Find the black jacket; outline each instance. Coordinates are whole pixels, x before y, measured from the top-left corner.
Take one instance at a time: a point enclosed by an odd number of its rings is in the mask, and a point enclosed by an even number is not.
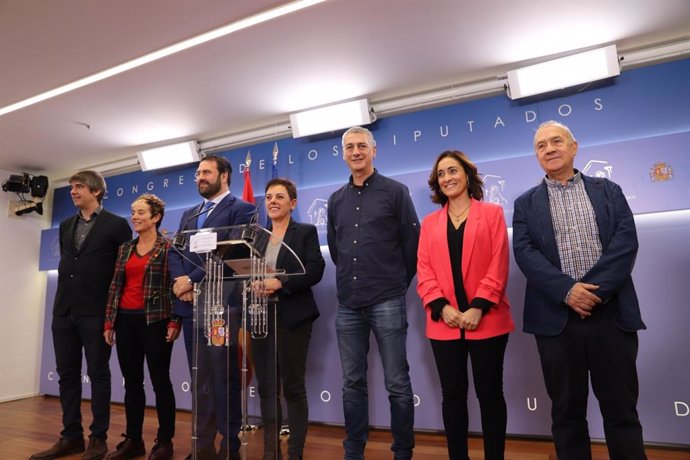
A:
[[[132,238],[132,232],[126,219],[102,209],[80,250],[77,251],[74,241],[74,233],[78,219],[77,214],[61,222],[59,231],[61,255],[58,270],[58,283],[53,312],[53,316],[64,316],[72,312],[79,315],[90,316],[104,315],[109,286],[112,279],[119,246]]]
[[[288,276],[282,280],[282,288],[277,292],[279,301],[277,307],[278,321],[291,329],[296,327],[305,321],[317,319],[319,312],[311,288],[321,280],[325,267],[325,263],[321,253],[316,227],[310,224],[299,223],[291,220],[283,240],[284,243],[292,249],[302,262],[306,272],[305,274]],[[286,273],[301,273],[302,268],[294,257],[285,247],[281,247],[276,262],[276,269],[284,269]]]

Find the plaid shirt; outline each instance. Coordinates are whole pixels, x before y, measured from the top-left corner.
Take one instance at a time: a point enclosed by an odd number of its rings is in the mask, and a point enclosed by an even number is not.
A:
[[[146,321],[148,325],[170,317],[175,326],[180,320],[171,310],[171,283],[168,268],[168,254],[171,243],[159,233],[152,249],[150,258],[146,265],[143,284]],[[121,245],[119,249],[114,275],[110,286],[105,315],[105,330],[112,329],[116,319],[122,293],[124,289],[126,274],[126,265],[138,241],[138,237]]]
[[[545,177],[548,192],[554,232],[563,272],[578,281],[593,267],[602,255],[602,245],[595,213],[586,191],[580,171],[576,171],[575,176],[564,185]]]

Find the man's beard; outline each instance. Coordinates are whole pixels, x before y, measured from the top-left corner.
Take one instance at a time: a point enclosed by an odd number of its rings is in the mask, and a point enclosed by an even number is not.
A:
[[[221,188],[220,179],[215,182],[204,181],[207,185],[205,191],[202,191],[203,182],[198,184],[198,190],[200,195],[208,200],[218,194]]]

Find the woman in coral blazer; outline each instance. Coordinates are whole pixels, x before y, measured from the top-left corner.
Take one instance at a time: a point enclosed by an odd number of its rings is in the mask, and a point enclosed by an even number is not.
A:
[[[509,333],[514,327],[505,291],[508,278],[509,257],[507,231],[502,207],[482,202],[483,195],[482,182],[475,166],[463,152],[446,150],[437,159],[428,179],[433,201],[443,207],[425,217],[422,224],[418,253],[418,293],[426,310],[426,335],[430,340],[442,388],[442,410],[450,460],[468,459],[467,437],[468,425],[467,403],[468,381],[468,356],[471,362],[473,378],[481,412],[485,460],[503,459],[507,416],[503,387],[503,361]]]

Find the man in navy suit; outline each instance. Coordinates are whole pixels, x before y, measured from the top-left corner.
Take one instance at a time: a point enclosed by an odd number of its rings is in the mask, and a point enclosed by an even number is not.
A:
[[[552,432],[559,460],[591,460],[591,448],[586,417],[589,380],[602,412],[607,446],[611,459],[645,459],[642,431],[636,408],[639,393],[636,363],[638,344],[637,330],[645,329],[631,275],[638,248],[634,218],[620,187],[607,179],[585,176],[573,167],[578,145],[569,128],[557,122],[549,121],[539,126],[534,138],[536,156],[546,175],[542,183],[524,193],[514,202],[513,241],[515,259],[527,279],[524,307],[524,331],[535,335],[547,392],[552,402]]]
[[[240,374],[237,359],[236,338],[230,337],[230,347],[208,346],[204,337],[197,337],[197,349],[196,409],[197,435],[196,458],[201,460],[239,458],[241,418]],[[195,176],[198,192],[204,199],[203,203],[184,212],[180,224],[180,231],[198,228],[223,227],[248,223],[254,213],[254,206],[233,196],[229,191],[232,169],[227,159],[221,156],[211,155],[206,157],[199,163]],[[193,284],[201,282],[205,275],[203,258],[198,254],[173,249],[170,253],[169,268],[171,276],[174,280],[173,291],[177,298],[174,307],[177,314],[182,317],[184,340],[191,374],[194,345],[193,328]],[[217,431],[222,436],[220,452],[216,453],[214,444]],[[236,311],[239,305],[230,305]]]
[[[101,204],[107,187],[103,178],[97,171],[79,171],[70,178],[70,195],[79,212],[62,222],[59,229],[60,257],[58,272],[58,282],[51,325],[57,372],[59,376],[59,390],[63,419],[63,428],[59,441],[49,449],[31,456],[31,460],[47,460],[82,452],[85,460],[103,459],[107,451],[106,440],[110,417],[111,379],[109,364],[111,349],[103,339],[106,301],[119,246],[132,238],[132,232],[126,219],[115,215],[105,210]],[[82,352],[86,359],[88,376],[91,383],[91,408],[93,417],[89,445],[85,446],[80,406],[82,394]]]

